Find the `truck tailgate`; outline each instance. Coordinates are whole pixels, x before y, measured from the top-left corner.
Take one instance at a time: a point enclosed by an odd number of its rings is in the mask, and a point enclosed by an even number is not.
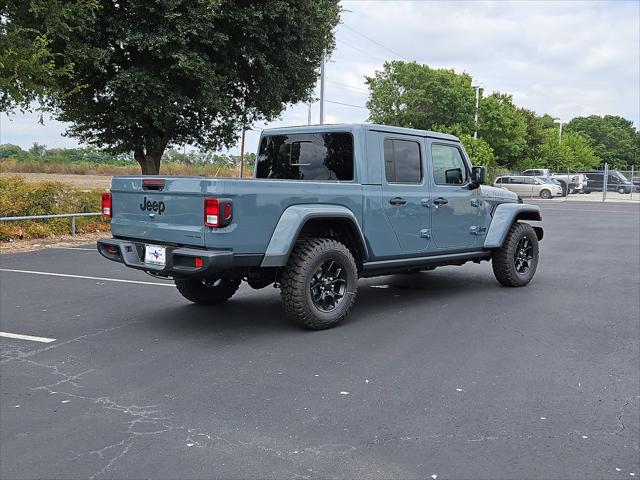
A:
[[[168,178],[150,177],[114,177],[112,181],[112,232],[114,236],[145,240],[161,243],[198,246],[205,246],[205,227],[203,221],[203,185],[204,179],[196,177]],[[209,191],[212,186],[209,181]]]

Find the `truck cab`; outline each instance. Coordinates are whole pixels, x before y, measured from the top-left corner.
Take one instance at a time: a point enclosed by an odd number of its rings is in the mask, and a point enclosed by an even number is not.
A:
[[[444,265],[460,265],[468,261],[489,261],[505,264],[495,273],[501,283],[517,287],[530,282],[537,265],[537,242],[543,237],[542,227],[523,223],[542,220],[538,206],[522,204],[515,193],[484,185],[484,168],[474,167],[458,138],[448,134],[380,125],[352,124],[292,127],[264,130],[259,142],[254,179],[143,177],[114,177],[111,191],[105,198],[104,208],[111,218],[113,238],[98,241],[98,250],[107,258],[155,275],[174,279],[179,290],[187,299],[199,303],[220,303],[231,297],[243,280],[256,289],[273,283],[280,286],[287,314],[307,328],[325,328],[337,324],[351,310],[359,277],[432,269]],[[509,260],[499,256],[507,243]],[[514,235],[520,239],[515,245],[507,239]],[[518,243],[523,237],[528,243],[524,246]]]

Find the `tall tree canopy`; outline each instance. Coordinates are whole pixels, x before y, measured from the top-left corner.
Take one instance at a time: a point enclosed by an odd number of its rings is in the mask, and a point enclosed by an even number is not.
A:
[[[109,149],[113,153],[133,151],[145,174],[158,174],[162,155],[167,146],[188,143],[210,148],[233,145],[240,128],[258,120],[271,120],[281,113],[286,104],[307,100],[317,79],[317,68],[325,50],[329,52],[334,48],[333,29],[339,21],[338,0],[272,0],[265,2],[240,2],[236,0],[134,0],[128,1],[96,0],[91,15],[73,29],[48,30],[46,17],[33,7],[34,1],[24,1],[18,15],[9,16],[8,22],[20,28],[47,33],[47,48],[56,68],[65,69],[65,74],[54,77],[58,94],[51,98],[57,119],[71,123],[69,134],[88,144]]]
[[[478,135],[488,143],[492,148],[499,164],[512,166],[522,157],[527,147],[526,137],[527,127],[525,119],[512,102],[512,96],[497,92],[482,98],[479,110]]]
[[[498,92],[481,96],[479,108],[478,139],[473,139],[475,104],[475,92],[472,86],[472,78],[466,73],[458,74],[451,70],[432,68],[412,62],[393,61],[385,63],[383,69],[376,72],[374,76],[365,78],[370,90],[370,97],[367,103],[370,112],[369,121],[406,127],[437,130],[458,135],[474,162],[488,166],[498,166],[514,169],[538,167],[581,169],[594,167],[600,162],[601,156],[593,151],[590,137],[587,131],[578,132],[578,125],[587,129],[581,122],[571,122],[560,143],[558,126],[550,115],[537,116],[533,111],[516,107],[510,95]],[[621,121],[615,122],[615,127],[628,133],[629,128],[638,136],[631,123],[617,117]],[[602,135],[602,126],[598,126],[598,133]]]
[[[375,123],[422,129],[432,129],[434,125],[459,125],[466,131],[473,131],[475,104],[475,93],[471,86],[471,77],[466,74],[456,74],[453,70],[435,69],[413,62],[392,61],[385,63],[382,71],[377,71],[373,77],[365,77],[370,90],[370,97],[367,103],[369,110],[369,120]]]
[[[571,120],[566,126],[565,131],[580,133],[589,140],[597,156],[601,158],[603,162],[607,162],[618,168],[623,168],[638,164],[640,160],[640,133],[633,127],[633,122],[618,116],[607,115],[603,116],[592,115],[587,117],[577,117]]]
[[[0,112],[10,112],[17,108],[28,111],[34,101],[47,102],[47,98],[55,93],[57,80],[70,72],[71,64],[64,61],[51,45],[54,38],[67,39],[69,32],[82,25],[91,17],[96,6],[95,0],[30,0],[6,0],[0,3]]]

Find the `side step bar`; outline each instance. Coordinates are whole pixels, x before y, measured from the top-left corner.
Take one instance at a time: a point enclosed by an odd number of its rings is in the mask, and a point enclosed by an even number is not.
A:
[[[474,261],[479,262],[483,260],[489,260],[491,256],[491,252],[486,250],[476,251],[450,254],[436,255],[424,257],[416,257],[401,259],[378,261],[364,263],[361,276],[364,277],[380,275],[383,272],[391,272],[411,269],[416,268],[416,269],[452,265],[461,265],[469,261]]]

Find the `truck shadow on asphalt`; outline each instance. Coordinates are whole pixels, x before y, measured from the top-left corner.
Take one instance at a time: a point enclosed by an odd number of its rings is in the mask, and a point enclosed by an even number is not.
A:
[[[502,289],[492,276],[486,272],[467,272],[450,270],[446,271],[394,275],[360,280],[357,299],[350,316],[343,326],[366,322],[375,315],[377,321],[397,322],[397,311],[417,307],[421,309],[440,308],[453,302],[474,302],[467,297],[471,295]],[[148,318],[149,327],[155,330],[165,330],[172,335],[208,334],[241,335],[272,334],[277,331],[303,334],[311,332],[297,326],[285,316],[279,292],[271,287],[258,291],[251,290],[246,288],[225,304],[214,306],[204,306],[191,304],[181,298],[176,305],[155,313]]]

